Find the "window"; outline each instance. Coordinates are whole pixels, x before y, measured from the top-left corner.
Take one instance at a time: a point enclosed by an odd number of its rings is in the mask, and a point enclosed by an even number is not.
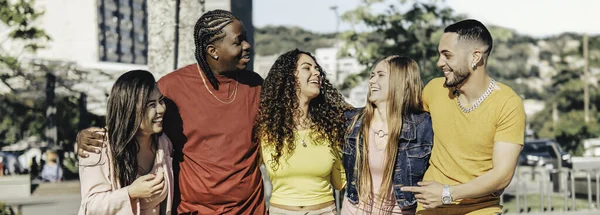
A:
[[[146,6],[147,0],[98,0],[99,40],[99,60],[102,61],[138,64],[147,64],[148,35],[147,26],[147,11]]]

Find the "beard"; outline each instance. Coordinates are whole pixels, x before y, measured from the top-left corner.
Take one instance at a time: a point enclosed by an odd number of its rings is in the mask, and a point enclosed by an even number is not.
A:
[[[453,71],[453,75],[452,79],[448,79],[446,76],[445,86],[448,87],[456,87],[463,83],[470,75],[471,74],[467,67],[462,67],[455,70]]]

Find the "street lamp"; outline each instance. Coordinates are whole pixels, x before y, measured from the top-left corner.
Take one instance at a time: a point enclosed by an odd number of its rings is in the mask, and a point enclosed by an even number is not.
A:
[[[337,11],[338,7],[337,5],[336,5],[332,6],[330,6],[330,9],[333,10],[334,13],[336,18],[336,33],[339,33],[340,15],[339,17],[338,10]]]

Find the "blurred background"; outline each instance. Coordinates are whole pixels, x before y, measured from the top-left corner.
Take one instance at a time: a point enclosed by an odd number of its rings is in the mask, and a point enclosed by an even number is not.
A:
[[[527,115],[526,145],[519,159],[519,170],[503,197],[506,213],[525,213],[588,214],[598,213],[600,186],[600,129],[599,123],[600,94],[598,83],[600,72],[600,1],[588,0],[521,0],[487,1],[465,0],[305,0],[301,1],[283,0],[0,0],[0,214],[11,212],[18,213],[75,214],[79,205],[78,167],[73,148],[76,134],[80,129],[92,126],[103,126],[109,89],[119,75],[131,69],[148,69],[158,78],[177,68],[194,63],[193,28],[198,17],[205,11],[216,9],[230,10],[244,22],[254,51],[250,68],[265,77],[278,55],[295,48],[313,53],[331,81],[352,105],[363,106],[366,100],[368,71],[375,61],[385,56],[395,54],[408,56],[419,62],[424,82],[443,75],[435,65],[438,58],[437,45],[445,26],[462,19],[473,18],[483,22],[490,30],[494,39],[494,48],[487,68],[491,77],[512,87],[523,98]]]

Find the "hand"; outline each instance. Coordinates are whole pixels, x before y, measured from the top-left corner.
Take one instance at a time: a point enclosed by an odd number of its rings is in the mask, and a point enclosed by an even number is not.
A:
[[[161,167],[156,174],[150,174],[142,176],[135,180],[128,188],[129,195],[132,199],[141,198],[148,198],[158,194],[163,190],[164,184],[164,173]]]
[[[105,134],[105,130],[101,128],[94,127],[86,129],[79,132],[76,139],[77,145],[77,153],[80,157],[87,158],[89,155],[86,153],[89,152],[99,154],[100,152],[99,147],[103,147],[104,143],[103,141]]]
[[[439,183],[434,181],[428,182],[418,182],[419,187],[415,186],[409,187],[405,187],[401,188],[402,191],[409,192],[413,192],[418,202],[423,205],[423,208],[430,209],[438,207],[443,205],[442,200],[443,185]]]

